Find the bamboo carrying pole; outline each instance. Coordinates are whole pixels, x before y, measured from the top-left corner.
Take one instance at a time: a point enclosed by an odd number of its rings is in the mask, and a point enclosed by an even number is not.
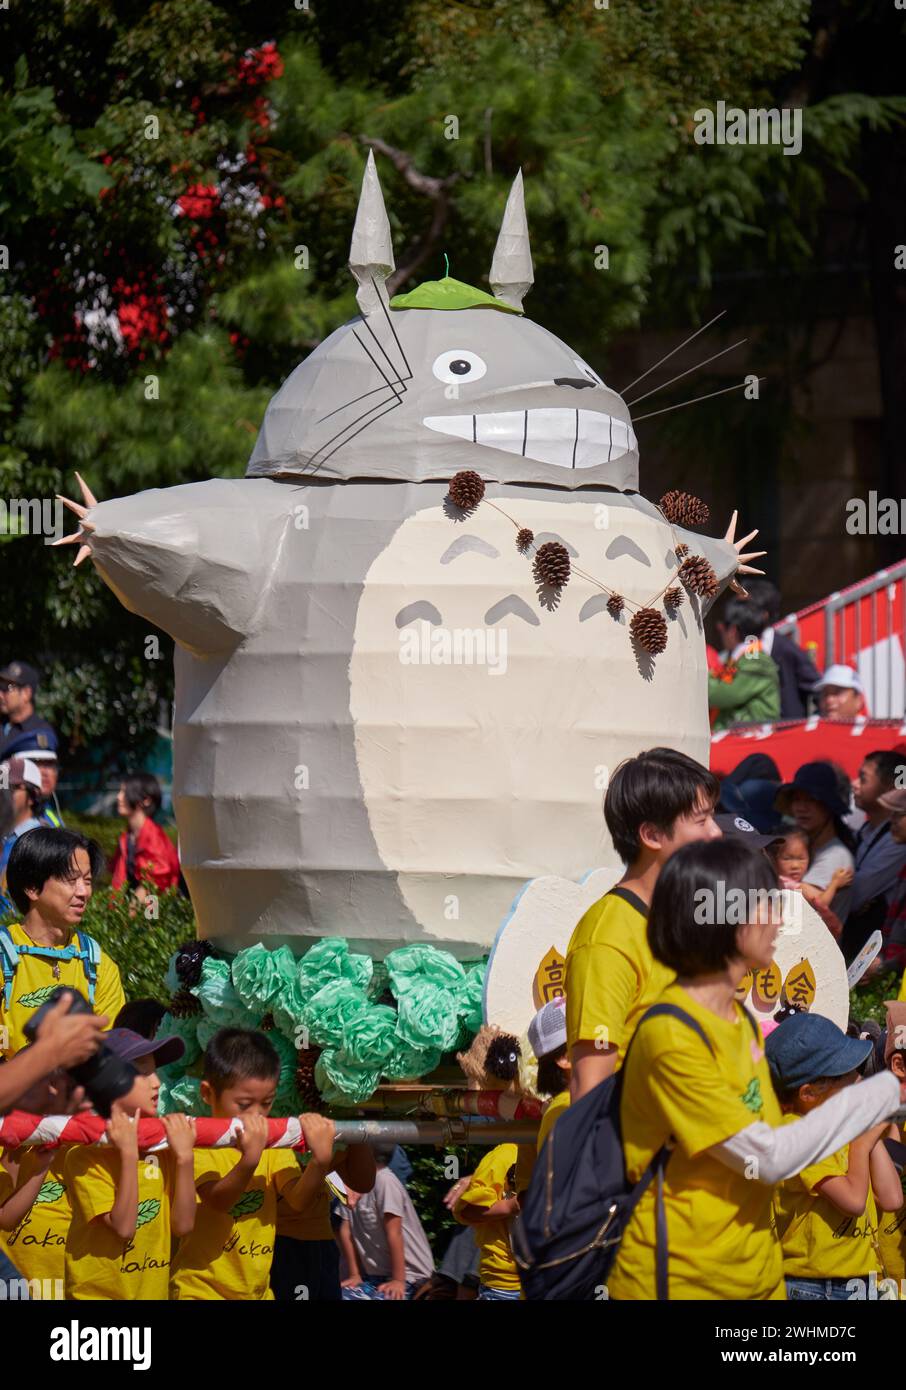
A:
[[[343,1144],[373,1142],[444,1146],[468,1144],[491,1146],[501,1142],[534,1143],[537,1137],[537,1123],[530,1120],[500,1121],[459,1116],[430,1119],[349,1119],[336,1121],[336,1141]],[[0,1119],[0,1146],[6,1149],[34,1146],[57,1147],[68,1144],[109,1144],[106,1123],[100,1116],[86,1113],[70,1116],[40,1116],[14,1111]],[[195,1122],[197,1147],[233,1147],[236,1135],[241,1127],[241,1120],[198,1118]],[[305,1152],[306,1144],[298,1118],[269,1120],[268,1147],[286,1147]],[[161,1119],[139,1119],[139,1148],[146,1152],[167,1148],[166,1132]]]

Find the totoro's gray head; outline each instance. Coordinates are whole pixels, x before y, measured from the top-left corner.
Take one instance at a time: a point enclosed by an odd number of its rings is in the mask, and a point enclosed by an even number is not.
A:
[[[638,451],[627,405],[570,347],[522,314],[521,303],[533,280],[520,173],[510,194],[490,274],[493,296],[448,277],[388,300],[385,283],[394,266],[390,232],[373,158],[369,156],[349,259],[362,315],[332,333],[291,375],[270,402],[247,469],[248,476],[439,480],[469,467],[488,480],[545,484],[570,489],[597,484],[630,491],[638,487]]]

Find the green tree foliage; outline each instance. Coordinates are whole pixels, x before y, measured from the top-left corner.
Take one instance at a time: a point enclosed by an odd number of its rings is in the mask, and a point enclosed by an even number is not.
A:
[[[479,0],[469,5],[417,0],[380,7],[340,0],[306,10],[270,0],[157,0],[151,6],[102,0],[15,0],[0,19],[0,239],[8,262],[0,275],[0,474],[6,498],[72,494],[76,467],[101,497],[243,472],[268,396],[304,354],[356,308],[345,260],[365,154],[375,147],[395,239],[398,287],[442,274],[444,251],[457,278],[484,285],[509,182],[522,166],[537,270],[530,311],[606,372],[613,336],[653,312],[685,322],[705,304],[716,275],[739,277],[738,312],[759,314],[759,276],[809,267],[829,173],[848,178],[859,198],[859,142],[902,118],[901,98],[815,83],[816,23],[807,0],[645,0],[598,9],[587,0]],[[145,658],[146,624],[124,612],[86,564],[73,575],[68,557],[18,529],[3,535],[3,648],[49,667],[45,707],[78,753],[107,748],[136,759],[169,692],[170,645],[156,663]],[[723,100],[743,108],[777,103],[805,101],[802,156],[790,159],[776,146],[701,146],[695,142],[695,112]],[[845,0],[823,5],[848,24],[860,6]],[[804,276],[788,307],[801,316],[810,279]],[[784,352],[782,330],[765,351]]]

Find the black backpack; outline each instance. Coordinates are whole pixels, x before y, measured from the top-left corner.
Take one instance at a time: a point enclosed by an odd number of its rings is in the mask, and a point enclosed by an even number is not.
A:
[[[668,1245],[662,1181],[672,1146],[666,1143],[654,1156],[635,1187],[626,1177],[620,1126],[620,1101],[625,1064],[623,1068],[565,1110],[546,1140],[534,1168],[522,1208],[510,1231],[511,1247],[527,1300],[595,1300],[606,1296],[604,1288],[621,1239],[634,1208],[653,1180],[657,1179],[656,1228],[657,1232],[656,1271],[658,1300],[668,1298]],[[661,1002],[648,1010],[638,1024],[658,1015],[674,1016],[699,1035],[713,1056],[713,1048],[699,1023],[679,1006]],[[760,1040],[759,1024],[748,1014],[750,1023]]]

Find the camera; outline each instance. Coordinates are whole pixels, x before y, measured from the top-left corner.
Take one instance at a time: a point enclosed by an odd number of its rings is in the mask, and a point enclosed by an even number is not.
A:
[[[138,1074],[135,1068],[101,1043],[95,1054],[84,1062],[66,1069],[77,1085],[82,1086],[97,1112],[105,1118],[109,1117],[113,1102],[130,1091]],[[48,999],[35,1013],[24,1027],[25,1036],[33,1044],[47,1014],[62,997],[71,998],[70,1014],[94,1012],[80,992],[70,987],[60,986],[54,990]]]

